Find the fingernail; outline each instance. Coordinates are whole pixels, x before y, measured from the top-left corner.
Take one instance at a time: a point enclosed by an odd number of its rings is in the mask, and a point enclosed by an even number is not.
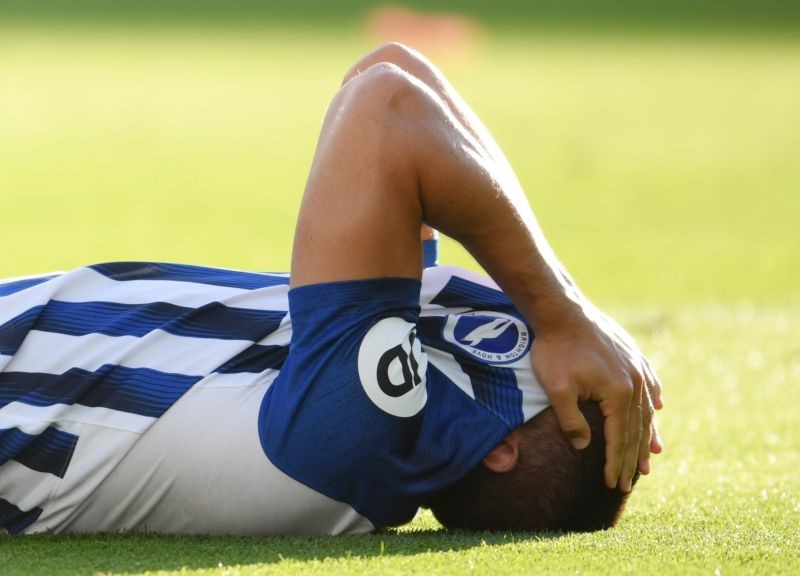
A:
[[[589,440],[583,437],[576,437],[571,439],[572,446],[576,449],[581,450],[586,448],[589,444]]]

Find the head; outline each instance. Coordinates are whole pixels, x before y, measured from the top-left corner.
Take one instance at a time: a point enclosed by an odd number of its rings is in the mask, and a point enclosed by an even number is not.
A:
[[[606,489],[603,476],[605,444],[603,440],[604,419],[597,403],[581,403],[580,407],[592,430],[592,442],[583,450],[574,449],[561,430],[551,407],[513,431],[474,469],[456,484],[434,495],[429,505],[435,516],[445,527],[484,530],[544,530],[584,532],[610,528],[615,524],[629,495],[615,489]]]

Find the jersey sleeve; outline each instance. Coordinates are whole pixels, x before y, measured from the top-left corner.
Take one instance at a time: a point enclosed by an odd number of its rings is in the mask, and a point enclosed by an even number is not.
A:
[[[420,282],[412,279],[388,278],[319,284],[295,288],[288,293],[293,332],[288,359],[262,402],[259,424],[261,444],[270,461],[294,479],[334,499],[346,502],[377,526],[398,524],[410,520],[429,494],[450,485],[469,471],[510,431],[509,424],[466,395],[444,372],[430,362],[416,334],[420,315]]]

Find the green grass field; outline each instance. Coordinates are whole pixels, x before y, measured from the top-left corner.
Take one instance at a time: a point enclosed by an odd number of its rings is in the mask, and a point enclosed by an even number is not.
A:
[[[363,537],[262,539],[138,536],[0,538],[0,574],[324,574],[407,573],[444,574],[800,574],[800,327],[800,43],[786,36],[738,35],[548,34],[540,29],[506,34],[494,31],[468,59],[442,64],[495,133],[514,164],[551,243],[586,292],[626,324],[659,370],[668,404],[659,422],[668,450],[654,460],[654,475],[641,481],[618,528],[589,535],[471,534],[446,532],[426,513],[408,527]],[[105,260],[155,259],[266,270],[287,270],[295,215],[324,109],[346,68],[368,45],[356,29],[343,33],[323,28],[251,27],[38,27],[19,24],[0,29],[0,277],[29,274]],[[475,266],[456,245],[443,246],[443,261]]]

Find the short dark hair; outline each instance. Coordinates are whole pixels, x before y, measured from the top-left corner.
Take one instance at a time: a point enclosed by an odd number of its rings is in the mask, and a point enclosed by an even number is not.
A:
[[[608,489],[604,483],[605,443],[603,439],[603,416],[596,402],[585,402],[580,407],[592,430],[592,442],[583,450],[574,449],[561,430],[552,408],[546,409],[520,428],[523,435],[518,464],[513,471],[500,474],[490,471],[481,463],[459,482],[434,495],[428,504],[438,521],[446,527],[479,530],[573,531],[584,532],[606,529],[615,526],[629,495],[617,489]]]

